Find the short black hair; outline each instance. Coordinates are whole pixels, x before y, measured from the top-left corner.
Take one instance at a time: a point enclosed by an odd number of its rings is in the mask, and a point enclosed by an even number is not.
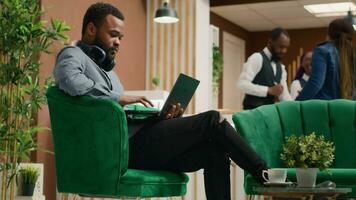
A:
[[[83,19],[82,30],[82,35],[84,35],[87,26],[91,21],[96,27],[100,27],[101,24],[105,17],[110,14],[116,17],[121,20],[124,20],[124,16],[119,9],[118,9],[112,5],[107,3],[100,2],[98,3],[92,4],[87,10],[85,14]]]
[[[272,40],[273,41],[277,40],[282,34],[286,35],[289,39],[289,35],[287,31],[281,27],[278,27],[274,28],[271,32],[270,37]]]

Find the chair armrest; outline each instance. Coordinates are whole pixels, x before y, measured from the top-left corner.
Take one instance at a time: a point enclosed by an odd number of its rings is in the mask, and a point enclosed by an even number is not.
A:
[[[120,176],[126,172],[128,165],[128,133],[126,117],[122,108],[117,102],[105,99],[98,99],[86,96],[74,97],[65,94],[56,87],[50,87],[47,91],[47,98],[50,114],[55,153],[58,189],[61,192],[68,192],[88,194],[115,194],[120,180]]]

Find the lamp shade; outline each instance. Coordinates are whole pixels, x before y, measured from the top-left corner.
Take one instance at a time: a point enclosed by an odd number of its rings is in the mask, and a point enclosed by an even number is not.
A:
[[[175,23],[179,21],[177,14],[177,12],[169,6],[168,2],[164,2],[163,7],[159,8],[156,12],[155,16],[154,21],[158,23]]]

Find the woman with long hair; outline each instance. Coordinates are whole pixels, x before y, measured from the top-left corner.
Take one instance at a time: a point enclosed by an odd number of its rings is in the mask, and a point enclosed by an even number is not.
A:
[[[355,81],[354,83],[355,76],[352,41],[354,31],[351,21],[345,18],[333,20],[329,25],[328,30],[328,40],[318,45],[313,54],[312,61],[312,72],[310,78],[296,100],[321,99],[327,99],[325,100],[345,98],[346,99],[352,99],[353,93],[355,86]]]

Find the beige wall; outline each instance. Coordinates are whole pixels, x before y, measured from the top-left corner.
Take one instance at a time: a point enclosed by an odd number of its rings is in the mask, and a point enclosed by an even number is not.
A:
[[[125,30],[120,52],[118,58],[118,65],[115,70],[117,71],[126,89],[130,90],[135,89],[145,89],[146,53],[146,5],[145,0],[107,0],[107,2],[117,6],[121,10],[125,16]],[[71,26],[71,30],[68,34],[71,40],[76,40],[80,39],[81,35],[82,18],[87,8],[93,3],[98,1],[90,0],[82,0],[78,1],[68,0],[41,0],[42,5],[46,11],[43,19],[46,20],[53,18],[61,19]],[[49,154],[38,152],[35,156],[34,160],[45,164],[44,190],[45,190],[46,199],[53,200],[55,199],[56,190],[55,185],[54,156]],[[41,61],[43,64],[41,71],[41,78],[51,74],[53,69],[56,54],[60,50],[61,46],[57,45],[52,48],[54,54],[48,55],[41,55]],[[52,135],[46,134],[38,134],[38,140],[41,146],[53,151]],[[50,127],[49,115],[46,105],[39,113],[38,118],[39,124]],[[134,74],[136,79],[131,79]]]

